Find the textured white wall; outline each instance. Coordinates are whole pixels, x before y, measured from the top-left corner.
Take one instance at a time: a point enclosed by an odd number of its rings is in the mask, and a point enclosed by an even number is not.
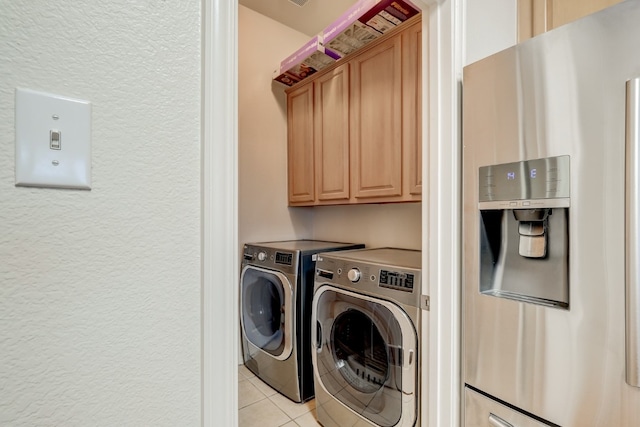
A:
[[[0,0],[0,185],[0,426],[83,426],[200,425],[200,29],[200,2],[135,1],[115,0],[107,2],[61,0],[20,2]],[[23,87],[89,100],[92,105],[93,189],[89,191],[14,188],[14,87]]]

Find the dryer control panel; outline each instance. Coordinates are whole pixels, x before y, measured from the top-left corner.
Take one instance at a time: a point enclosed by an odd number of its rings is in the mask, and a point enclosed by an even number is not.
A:
[[[397,262],[402,265],[397,265],[384,259],[358,259],[358,257],[368,255],[370,251],[363,250],[343,253],[321,254],[316,261],[315,278],[315,288],[325,285],[329,285],[364,293],[371,296],[378,297],[421,308],[421,294],[420,290],[421,278],[421,271],[419,267],[409,266],[407,262]],[[419,264],[419,253],[408,253],[414,260],[413,264]],[[387,253],[383,253],[377,258],[381,258]],[[374,252],[375,256],[381,252]],[[404,251],[401,255],[407,255]]]
[[[414,275],[409,273],[385,270],[381,270],[379,280],[379,286],[411,292],[414,287]]]

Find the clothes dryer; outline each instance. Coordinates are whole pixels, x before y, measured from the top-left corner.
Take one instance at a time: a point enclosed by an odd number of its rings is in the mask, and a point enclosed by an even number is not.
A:
[[[419,424],[420,378],[419,354],[421,311],[421,252],[394,248],[378,248],[319,254],[317,258],[312,316],[313,328],[313,349],[314,379],[318,420],[324,427],[359,426],[413,426]]]
[[[285,241],[244,244],[240,283],[240,321],[244,365],[258,377],[277,391],[295,402],[303,402],[313,397],[313,379],[310,350],[311,346],[311,304],[313,293],[315,255],[319,252],[327,252],[358,248],[363,248],[364,244],[356,244],[310,240]]]

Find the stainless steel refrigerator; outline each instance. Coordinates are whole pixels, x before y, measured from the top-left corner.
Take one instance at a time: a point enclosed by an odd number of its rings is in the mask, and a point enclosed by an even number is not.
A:
[[[640,242],[640,1],[630,0],[549,32],[465,67],[463,77],[463,348],[462,364],[464,425],[503,427],[553,426],[574,427],[640,427]]]

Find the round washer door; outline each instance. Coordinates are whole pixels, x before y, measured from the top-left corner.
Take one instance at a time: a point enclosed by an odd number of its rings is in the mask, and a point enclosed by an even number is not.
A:
[[[313,353],[315,378],[328,393],[355,412],[375,424],[384,427],[414,425],[417,414],[417,335],[413,324],[405,312],[397,304],[325,285],[319,288],[314,295],[312,316],[315,327],[312,333],[315,349]]]
[[[243,333],[247,341],[257,348],[267,353],[278,360],[286,360],[292,352],[292,329],[293,313],[292,298],[293,290],[289,281],[283,273],[252,266],[245,266],[241,273],[241,292],[240,296],[241,322]]]

